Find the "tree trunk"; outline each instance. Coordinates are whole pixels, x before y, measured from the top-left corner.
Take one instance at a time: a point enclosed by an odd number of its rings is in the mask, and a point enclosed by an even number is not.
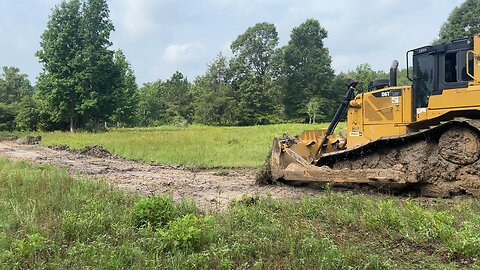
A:
[[[71,113],[70,118],[70,132],[73,133],[74,131],[74,118],[73,113]]]

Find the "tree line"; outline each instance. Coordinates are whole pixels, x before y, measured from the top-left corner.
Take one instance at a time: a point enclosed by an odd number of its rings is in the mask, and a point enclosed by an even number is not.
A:
[[[327,37],[327,31],[316,19],[309,19],[292,29],[287,45],[279,46],[278,34],[275,25],[267,22],[257,23],[238,36],[230,45],[232,55],[229,59],[220,53],[208,66],[206,71],[191,82],[178,70],[169,79],[146,83],[138,88],[133,70],[122,50],[111,51],[110,33],[114,30],[106,0],[65,0],[53,8],[46,28],[41,37],[41,48],[36,54],[43,67],[34,87],[29,82],[27,76],[14,67],[4,67],[0,76],[0,130],[97,130],[110,126],[123,127],[171,124],[184,125],[192,122],[210,125],[256,125],[292,121],[313,122],[330,120],[345,90],[344,81],[350,77],[359,80],[359,91],[365,91],[369,82],[375,79],[389,77],[384,71],[373,71],[369,64],[358,65],[354,70],[335,75],[331,65],[332,60],[324,42]],[[480,6],[475,0],[468,0],[453,10],[445,24],[441,28],[437,42],[443,42],[479,32],[479,16],[465,17],[464,13],[480,12]],[[399,84],[410,84],[404,69],[399,71]]]

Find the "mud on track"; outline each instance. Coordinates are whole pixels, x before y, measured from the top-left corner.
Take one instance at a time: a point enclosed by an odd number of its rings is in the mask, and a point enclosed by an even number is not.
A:
[[[22,160],[37,164],[49,163],[66,168],[72,174],[86,175],[96,178],[104,178],[108,182],[124,190],[131,192],[138,192],[143,195],[161,194],[165,193],[170,194],[176,199],[188,197],[196,201],[199,207],[206,210],[221,210],[226,208],[231,200],[235,198],[239,199],[245,194],[252,195],[256,193],[261,195],[270,194],[274,198],[284,198],[291,199],[322,193],[322,189],[309,187],[277,186],[279,185],[260,186],[255,183],[255,177],[256,171],[252,169],[234,169],[228,170],[228,176],[218,172],[221,170],[195,170],[174,166],[153,165],[117,158],[112,155],[101,158],[63,150],[55,150],[37,145],[26,145],[11,141],[0,141],[0,155],[12,160]]]

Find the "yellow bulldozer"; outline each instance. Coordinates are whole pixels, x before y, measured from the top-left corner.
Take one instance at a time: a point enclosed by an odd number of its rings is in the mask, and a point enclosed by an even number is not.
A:
[[[350,79],[346,82],[347,92],[328,128],[320,130],[308,130],[297,136],[284,135],[273,140],[272,152],[259,179],[264,183],[273,183],[277,181],[315,181],[333,183],[363,183],[375,186],[394,187],[409,187],[417,190],[427,196],[447,196],[459,194],[480,194],[480,34],[453,41],[445,44],[422,47],[406,52],[407,77],[412,81],[411,85],[397,86],[397,74],[398,62],[394,61],[390,70],[390,79],[376,80],[370,83],[368,92],[356,93],[357,80]],[[346,114],[347,130],[337,137],[334,132],[337,125]],[[409,59],[413,62],[410,68]]]

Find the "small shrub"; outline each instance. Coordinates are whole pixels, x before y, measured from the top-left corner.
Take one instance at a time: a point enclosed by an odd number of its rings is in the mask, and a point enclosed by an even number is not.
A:
[[[188,120],[181,116],[174,116],[171,120],[171,122],[174,126],[182,128],[185,128],[189,125]]]
[[[3,265],[16,266],[22,268],[27,269],[44,264],[47,260],[53,256],[57,248],[53,242],[45,237],[37,233],[27,235],[25,239],[18,239],[13,241],[10,250],[1,253],[0,260]]]
[[[199,217],[189,214],[171,221],[165,228],[159,228],[156,233],[157,238],[159,242],[159,249],[164,250],[195,250],[208,243],[213,224],[213,218],[210,216]]]
[[[133,213],[133,220],[134,224],[137,228],[149,226],[153,228],[161,227],[165,225],[175,217],[175,212],[174,203],[172,197],[164,195],[160,195],[158,196],[153,196],[140,199],[134,206]]]

